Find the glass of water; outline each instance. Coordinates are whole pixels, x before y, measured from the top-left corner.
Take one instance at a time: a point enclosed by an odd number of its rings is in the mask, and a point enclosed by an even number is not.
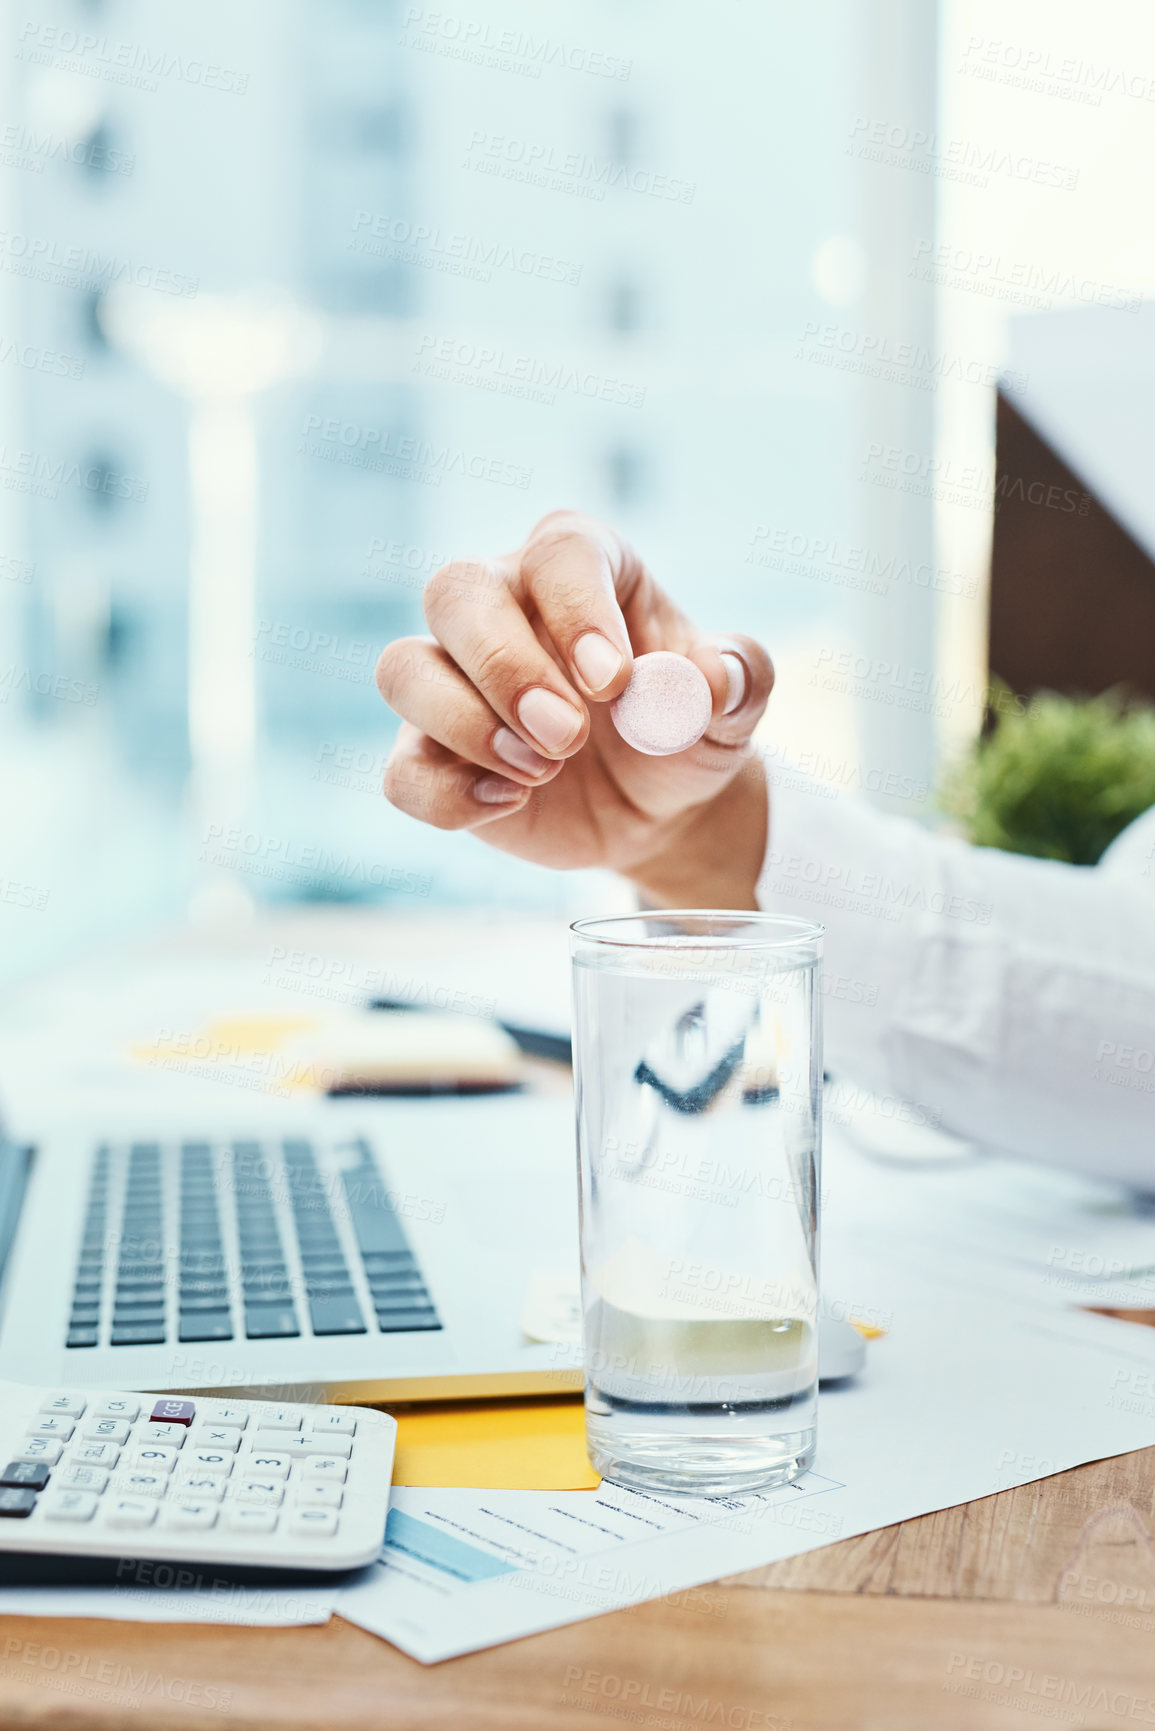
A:
[[[736,1493],[788,1483],[812,1465],[816,1440],[819,1174],[822,1076],[819,979],[822,927],[803,920],[743,912],[665,911],[575,922],[571,930],[575,1006],[574,1055],[580,1190],[586,1421],[590,1458],[602,1476],[636,1486],[702,1495]]]

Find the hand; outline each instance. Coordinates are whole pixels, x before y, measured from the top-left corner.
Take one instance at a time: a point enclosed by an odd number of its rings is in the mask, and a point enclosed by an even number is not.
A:
[[[385,771],[384,792],[399,809],[443,829],[475,829],[486,842],[521,857],[556,868],[607,866],[633,878],[659,905],[750,906],[765,846],[766,796],[761,766],[750,766],[750,737],[773,687],[773,668],[765,651],[749,637],[707,637],[695,629],[656,584],[632,549],[607,524],[564,510],[544,517],[518,551],[489,561],[454,562],[433,575],[424,591],[424,611],[434,638],[404,638],[387,645],[377,665],[377,687],[404,722]],[[662,648],[692,658],[709,682],[714,705],[710,728],[697,746],[663,759],[638,754],[616,733],[608,707],[629,682],[633,656]]]

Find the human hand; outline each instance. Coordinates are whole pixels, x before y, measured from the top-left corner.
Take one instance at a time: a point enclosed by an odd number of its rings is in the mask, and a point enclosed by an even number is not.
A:
[[[742,775],[752,753],[751,735],[773,687],[773,667],[764,649],[749,637],[706,636],[695,628],[660,589],[631,548],[607,524],[561,510],[542,519],[519,550],[491,560],[454,562],[433,575],[424,591],[425,615],[434,637],[397,639],[384,649],[377,666],[377,687],[404,722],[385,771],[385,794],[399,809],[443,829],[472,829],[495,847],[552,867],[605,866],[626,874],[665,905],[751,905],[765,842],[765,784],[761,773]],[[669,649],[693,659],[709,683],[714,706],[708,731],[696,745],[671,757],[646,757],[628,746],[614,728],[608,707],[629,682],[634,655]]]

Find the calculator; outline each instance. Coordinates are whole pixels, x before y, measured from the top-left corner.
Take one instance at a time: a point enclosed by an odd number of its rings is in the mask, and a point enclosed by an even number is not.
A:
[[[40,1388],[0,1381],[0,1554],[25,1553],[51,1557],[161,1559],[263,1568],[345,1570],[367,1565],[380,1555],[388,1509],[396,1431],[395,1419],[374,1409]]]

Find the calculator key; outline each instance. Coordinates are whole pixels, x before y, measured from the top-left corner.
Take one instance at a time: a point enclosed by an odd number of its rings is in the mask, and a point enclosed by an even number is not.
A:
[[[86,1402],[83,1396],[64,1393],[49,1396],[41,1403],[40,1412],[46,1414],[60,1414],[75,1418],[82,1416],[86,1408]]]
[[[301,1507],[292,1512],[289,1521],[289,1533],[294,1536],[326,1538],[336,1534],[338,1523],[338,1514],[331,1509],[320,1507]]]
[[[75,1443],[70,1452],[70,1462],[110,1468],[115,1466],[119,1458],[120,1449],[108,1440]]]
[[[146,1496],[160,1498],[166,1495],[169,1483],[168,1474],[157,1471],[132,1470],[118,1474],[114,1490],[133,1496]]]
[[[302,1421],[300,1412],[290,1408],[269,1408],[258,1411],[254,1416],[254,1421],[261,1430],[271,1431],[294,1432],[300,1430]]]
[[[128,1422],[109,1417],[99,1417],[93,1416],[86,1422],[83,1432],[84,1437],[91,1440],[104,1440],[120,1446],[127,1442],[130,1428]]]
[[[230,1452],[218,1449],[194,1449],[184,1457],[186,1465],[193,1471],[226,1476],[231,1473],[234,1462],[234,1455]]]
[[[169,1503],[162,1511],[161,1525],[169,1530],[192,1531],[208,1530],[216,1524],[219,1511],[212,1502]]]
[[[320,1456],[306,1459],[301,1465],[300,1470],[306,1478],[344,1484],[347,1477],[347,1468],[345,1462],[331,1457]]]
[[[236,1503],[225,1507],[223,1514],[224,1525],[233,1531],[245,1531],[257,1533],[270,1533],[276,1529],[278,1518],[277,1512],[273,1509],[246,1503]],[[24,1493],[13,1492],[7,1494],[20,1495]]]
[[[218,1502],[223,1498],[227,1481],[219,1475],[203,1473],[176,1476],[173,1482],[173,1497],[202,1502],[209,1501]]]
[[[184,1424],[163,1422],[149,1422],[140,1427],[136,1433],[136,1440],[142,1444],[161,1443],[178,1449],[183,1446],[188,1433]]]
[[[79,1490],[66,1489],[53,1492],[43,1500],[42,1511],[45,1519],[56,1521],[81,1523],[91,1520],[98,1506],[98,1497],[92,1493]]]
[[[232,1427],[212,1426],[198,1427],[193,1434],[193,1440],[198,1447],[235,1452],[240,1447],[241,1433]]]
[[[321,1479],[300,1481],[296,1488],[294,1502],[296,1506],[307,1505],[340,1508],[343,1500],[343,1493],[337,1484]]]
[[[27,1440],[22,1447],[13,1452],[13,1461],[28,1461],[43,1462],[48,1465],[53,1465],[59,1460],[63,1445],[58,1441],[51,1439],[34,1437]]]
[[[352,1442],[345,1436],[289,1435],[279,1435],[258,1430],[254,1440],[254,1448],[266,1447],[275,1452],[284,1452],[293,1458],[315,1454],[326,1454],[348,1459],[352,1450]]]
[[[24,1518],[31,1514],[36,1505],[36,1495],[33,1491],[22,1489],[6,1488],[0,1490],[0,1517],[9,1518]]]
[[[143,1528],[154,1524],[157,1514],[157,1502],[150,1498],[126,1495],[118,1497],[105,1505],[103,1510],[107,1524],[115,1528]]]
[[[288,1477],[290,1469],[290,1457],[284,1454],[261,1452],[248,1455],[244,1458],[243,1465],[246,1469],[263,1476],[282,1480]]]
[[[113,1397],[97,1401],[92,1408],[92,1417],[118,1419],[131,1423],[136,1420],[140,1411],[139,1402],[128,1397]]]
[[[42,1462],[10,1461],[0,1474],[0,1486],[15,1488],[24,1488],[40,1491],[48,1482],[50,1475],[48,1467]]]
[[[96,1467],[79,1464],[68,1464],[56,1476],[54,1482],[58,1485],[92,1492],[98,1495],[103,1493],[108,1483],[109,1476],[108,1472]]]
[[[99,1340],[99,1329],[94,1326],[87,1325],[83,1326],[70,1327],[66,1339],[67,1348],[85,1348],[98,1346]]]
[[[167,1474],[171,1472],[180,1457],[177,1449],[155,1444],[150,1444],[136,1449],[132,1457],[132,1466]]]
[[[313,1433],[330,1435],[335,1433],[352,1435],[356,1433],[356,1420],[349,1414],[341,1412],[327,1412],[318,1415],[313,1418],[310,1428]]]
[[[216,1426],[230,1426],[242,1431],[247,1427],[249,1415],[245,1409],[228,1405],[220,1405],[212,1407],[207,1413],[202,1409],[202,1417],[210,1424]]]
[[[75,1428],[69,1417],[47,1416],[27,1425],[28,1436],[37,1436],[54,1437],[63,1442],[70,1440]]]
[[[191,1400],[183,1398],[165,1397],[157,1401],[152,1410],[151,1419],[154,1423],[168,1423],[188,1427],[196,1415],[196,1404]]]
[[[274,1479],[253,1477],[236,1481],[231,1488],[233,1494],[239,1501],[247,1503],[258,1503],[268,1507],[277,1506],[283,1501],[284,1487]]]

